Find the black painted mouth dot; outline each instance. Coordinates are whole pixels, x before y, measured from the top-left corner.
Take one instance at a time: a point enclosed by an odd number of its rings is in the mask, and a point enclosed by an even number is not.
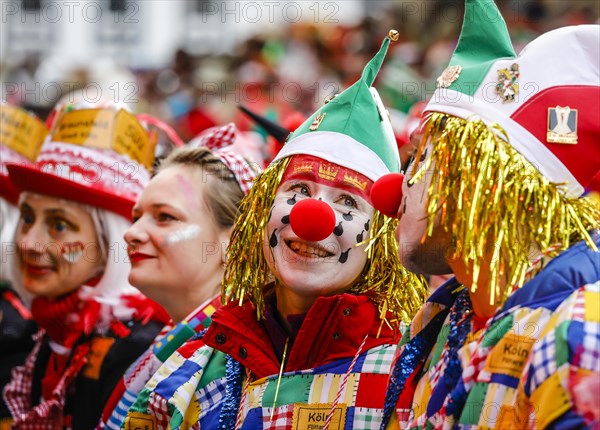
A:
[[[290,221],[288,220],[290,219],[289,215],[285,215],[287,216],[282,217],[281,222],[284,224],[289,224]]]
[[[343,264],[344,263],[348,260],[348,256],[351,249],[351,248],[346,251],[342,252],[340,256],[338,261]]]
[[[348,221],[352,221],[353,220],[353,216],[351,215],[351,211],[346,214],[341,215],[343,216],[344,220]]]
[[[340,236],[344,233],[343,232],[342,222],[341,222],[334,228],[333,232],[336,236]]]
[[[365,232],[362,232],[356,236],[357,243],[359,243],[363,241],[363,233]]]
[[[372,220],[368,220],[364,225],[364,227],[365,231],[369,231],[369,228],[370,222]]]
[[[272,234],[269,241],[269,245],[272,247],[276,247],[278,244],[278,240],[276,234],[277,229],[275,229]]]
[[[294,196],[290,199],[287,200],[287,204],[292,205],[296,204],[296,194],[294,194]]]

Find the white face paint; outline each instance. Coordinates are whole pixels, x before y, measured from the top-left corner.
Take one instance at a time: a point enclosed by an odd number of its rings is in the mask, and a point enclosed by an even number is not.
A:
[[[341,292],[350,287],[362,271],[367,261],[366,246],[365,241],[369,239],[371,220],[375,210],[365,199],[342,188],[326,185],[309,180],[287,180],[281,184],[276,194],[266,232],[266,244],[268,248],[265,254],[270,269],[281,282],[283,288],[292,291],[295,295],[314,298]],[[293,232],[289,223],[289,215],[293,206],[299,201],[306,198],[314,198],[326,202],[334,211],[336,218],[336,227],[329,237],[318,242],[308,242],[297,237]]]
[[[178,243],[192,240],[196,238],[200,235],[201,229],[199,225],[190,225],[186,227],[179,230],[174,231],[168,234],[165,239],[165,245],[173,245]]]

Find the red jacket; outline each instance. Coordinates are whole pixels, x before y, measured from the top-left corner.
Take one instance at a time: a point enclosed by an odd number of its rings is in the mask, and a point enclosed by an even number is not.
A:
[[[383,344],[398,344],[400,331],[392,329],[379,318],[377,307],[368,297],[342,294],[329,297],[319,297],[308,312],[305,318],[288,355],[285,372],[313,368],[339,359],[354,357],[367,332],[369,336],[363,349],[364,351]],[[249,302],[240,307],[237,302],[228,304],[214,313],[212,323],[202,341],[208,345],[230,355],[253,373],[257,379],[279,373],[280,358],[275,355],[273,347],[263,325],[257,321],[255,310]]]

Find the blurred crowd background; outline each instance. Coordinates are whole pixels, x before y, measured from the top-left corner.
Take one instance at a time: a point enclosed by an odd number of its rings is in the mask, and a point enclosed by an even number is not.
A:
[[[390,29],[399,30],[400,38],[391,48],[376,85],[390,110],[394,126],[399,132],[404,127],[409,110],[416,102],[427,99],[435,90],[435,81],[450,58],[459,34],[464,8],[463,0],[379,1],[270,1],[138,0],[62,1],[28,0],[18,1],[0,0],[2,19],[0,54],[0,75],[3,101],[27,107],[44,119],[56,102],[77,93],[92,101],[102,98],[124,102],[136,112],[150,113],[173,125],[184,140],[190,140],[204,129],[233,120],[243,130],[255,130],[264,136],[264,131],[241,115],[236,106],[243,105],[281,124],[292,127],[298,116],[310,114],[329,97],[355,81]],[[600,2],[596,0],[496,0],[508,24],[517,53],[528,42],[543,32],[566,25],[599,23]]]

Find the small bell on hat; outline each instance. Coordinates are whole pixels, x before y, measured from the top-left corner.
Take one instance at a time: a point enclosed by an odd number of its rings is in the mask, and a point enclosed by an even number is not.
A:
[[[3,103],[0,106],[0,196],[16,206],[18,202],[19,191],[10,180],[6,164],[30,165],[34,162],[48,133],[46,126],[41,120],[32,114],[20,108]]]
[[[70,200],[111,211],[129,219],[134,204],[150,178],[150,171],[154,158],[155,141],[151,140],[147,131],[134,115],[125,110],[114,107],[95,108],[66,105],[59,108],[54,116],[52,127],[36,159],[35,163],[29,166],[11,164],[7,165],[11,181],[18,189]]]
[[[275,161],[298,154],[310,155],[334,162],[338,165],[362,174],[371,181],[375,181],[380,177],[387,173],[400,171],[398,151],[388,113],[383,104],[376,89],[372,86],[385,58],[391,38],[386,36],[379,51],[365,67],[359,80],[320,108],[288,137],[287,142],[274,160]],[[392,29],[390,36],[395,37]]]

